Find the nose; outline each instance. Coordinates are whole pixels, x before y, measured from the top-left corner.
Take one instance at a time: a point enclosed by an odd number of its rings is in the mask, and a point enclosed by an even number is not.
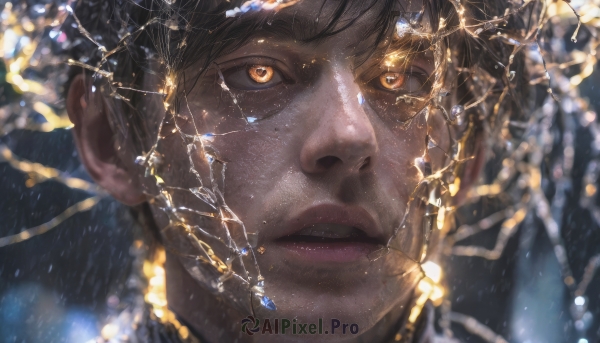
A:
[[[315,123],[304,141],[300,154],[300,161],[302,169],[305,173],[312,174],[326,173],[334,169],[340,172],[351,173],[359,173],[372,169],[379,151],[374,128],[362,106],[359,95],[360,89],[354,81],[354,77],[350,70],[339,65],[332,65],[324,74],[318,87],[315,92],[314,101],[311,109],[310,120]]]

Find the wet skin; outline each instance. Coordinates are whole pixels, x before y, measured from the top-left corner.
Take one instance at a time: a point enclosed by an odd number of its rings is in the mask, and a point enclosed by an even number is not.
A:
[[[167,118],[162,128],[162,140],[158,149],[163,158],[160,175],[169,187],[197,188],[197,180],[191,171],[184,141],[176,129],[193,136],[196,132],[216,134],[208,144],[211,152],[226,164],[224,192],[225,202],[244,224],[247,232],[255,234],[265,253],[255,255],[265,281],[265,291],[277,306],[276,318],[295,318],[302,323],[316,323],[320,317],[329,324],[331,317],[345,323],[356,323],[360,329],[359,335],[290,336],[246,336],[239,332],[239,322],[249,313],[240,313],[206,292],[172,253],[167,256],[167,290],[170,307],[190,326],[211,341],[299,341],[308,340],[377,341],[388,335],[407,310],[420,274],[417,263],[423,243],[422,226],[423,211],[420,203],[414,202],[402,227],[409,198],[422,176],[414,161],[425,153],[427,135],[433,136],[440,147],[429,152],[435,170],[445,162],[449,138],[440,115],[426,116],[419,105],[396,104],[395,97],[405,94],[429,96],[431,77],[435,72],[433,56],[424,44],[416,44],[410,58],[391,66],[384,65],[379,52],[359,66],[356,52],[367,44],[361,35],[377,12],[373,10],[362,17],[348,29],[319,43],[303,44],[291,38],[260,31],[240,48],[218,58],[193,86],[191,81],[181,84],[188,94],[177,118]],[[147,181],[139,175],[130,175],[132,182],[112,181],[94,173],[93,157],[82,156],[84,162],[97,181],[124,203],[136,203]],[[303,1],[274,15],[295,17],[303,24],[302,18],[316,18],[319,7],[312,1]],[[206,207],[189,194],[173,192],[173,200],[179,205],[205,212]],[[202,174],[203,181],[208,185],[205,157],[192,153],[193,163]],[[194,215],[184,215],[187,220],[217,233],[220,228]],[[168,219],[157,203],[153,208],[158,228],[169,227]],[[82,100],[80,111],[93,111],[99,100],[88,94],[90,100]],[[389,241],[393,252],[376,259],[372,258]],[[85,150],[85,135],[75,132],[80,152]],[[274,317],[273,313],[257,307],[258,318]],[[241,226],[230,225],[232,235],[241,236]],[[218,84],[221,77],[230,91],[226,91]],[[195,76],[197,66],[183,72]],[[228,252],[215,246],[217,256]]]

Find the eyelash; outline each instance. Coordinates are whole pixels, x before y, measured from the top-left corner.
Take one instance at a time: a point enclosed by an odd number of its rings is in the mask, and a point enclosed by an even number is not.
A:
[[[269,89],[277,86],[283,83],[294,83],[293,79],[287,76],[277,65],[278,61],[274,59],[266,57],[259,57],[244,60],[242,65],[236,65],[224,69],[223,72],[226,84],[231,88],[243,91],[259,91]],[[427,85],[429,77],[426,73],[417,69],[416,71],[404,72],[396,72],[405,77],[403,84],[397,89],[386,88],[382,83],[380,78],[387,73],[397,73],[393,71],[387,71],[382,73],[371,79],[367,84],[371,87],[380,91],[397,94],[402,93],[408,94],[422,92]],[[251,66],[262,66],[272,68],[273,72],[272,78],[264,83],[254,81],[249,73]],[[405,85],[415,79],[419,84],[416,90],[407,90]],[[234,80],[231,76],[235,76]],[[237,76],[241,72],[242,74]]]
[[[379,90],[391,93],[400,93],[404,92],[409,93],[415,93],[415,91],[405,91],[403,86],[396,90],[387,88],[382,85],[380,78],[384,75],[388,73],[396,73],[404,75],[405,79],[404,84],[408,83],[414,77],[420,84],[419,90],[423,88],[427,85],[429,77],[426,73],[420,71],[406,72],[401,72],[387,71],[380,74],[367,83],[373,87]]]
[[[245,59],[241,65],[237,65],[227,68],[225,67],[223,71],[223,76],[227,85],[231,88],[246,91],[258,91],[271,88],[283,83],[293,83],[292,79],[287,76],[281,69],[277,67],[278,61],[274,60],[275,59],[260,57],[262,58]],[[273,71],[272,79],[262,84],[253,80],[249,74],[249,71],[252,66],[259,66],[270,67]],[[235,78],[231,79],[233,75]]]

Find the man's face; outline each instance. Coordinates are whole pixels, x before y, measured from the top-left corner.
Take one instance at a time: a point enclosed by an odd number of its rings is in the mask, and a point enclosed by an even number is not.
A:
[[[240,275],[253,268],[254,257],[264,281],[264,292],[277,306],[277,317],[296,318],[301,322],[315,322],[319,318],[338,318],[344,323],[357,323],[363,333],[391,311],[404,312],[421,274],[419,267],[424,241],[423,225],[424,207],[420,201],[409,201],[423,174],[416,163],[428,152],[434,171],[445,163],[450,139],[441,115],[426,110],[426,99],[431,95],[436,71],[433,51],[427,41],[409,35],[398,38],[391,29],[386,39],[394,41],[389,48],[372,51],[374,35],[365,39],[364,33],[371,28],[380,10],[376,5],[346,30],[317,42],[300,42],[291,36],[308,36],[304,31],[324,28],[314,20],[319,16],[320,3],[306,0],[269,16],[275,27],[280,22],[296,23],[285,32],[277,32],[266,23],[242,46],[221,56],[196,80],[200,64],[186,69],[178,90],[179,104],[175,117],[168,114],[163,125],[157,151],[162,159],[158,174],[178,215],[164,215],[164,201],[153,202],[153,208],[159,227],[163,228],[166,245],[182,246],[180,259],[197,280],[204,282],[207,274],[198,271],[187,255],[183,223],[207,243],[226,265],[227,256],[233,256],[230,268]],[[221,210],[207,206],[200,195],[186,190],[199,188],[199,181],[214,193]],[[240,252],[245,241],[255,249],[236,258],[231,252],[232,240]],[[333,8],[326,6],[319,19],[330,17]],[[250,270],[248,275],[256,281],[257,274]],[[257,308],[266,318],[270,314]],[[206,213],[217,213],[216,219]]]

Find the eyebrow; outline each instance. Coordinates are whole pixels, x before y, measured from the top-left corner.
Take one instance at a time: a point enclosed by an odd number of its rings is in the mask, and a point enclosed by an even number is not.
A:
[[[237,24],[235,28],[248,32],[247,36],[231,38],[233,44],[238,43],[243,43],[262,36],[272,37],[285,41],[293,41],[305,44],[318,44],[336,36],[322,35],[318,28],[318,24],[314,19],[292,12],[283,11],[275,14],[269,14],[259,13],[248,15]],[[427,50],[431,43],[425,38],[409,34],[406,39],[397,40],[392,39],[390,44],[383,46],[379,45],[375,46],[367,46],[362,50],[370,50],[369,54],[376,54],[384,50],[402,50],[414,52],[418,49],[419,52]],[[407,43],[417,49],[406,48]],[[359,52],[357,55],[365,54]],[[240,48],[239,44],[236,48]]]
[[[237,40],[253,38],[262,35],[273,36],[283,40],[296,40],[305,41],[311,34],[316,34],[317,28],[317,23],[313,20],[309,20],[306,16],[298,15],[297,11],[292,13],[282,11],[278,13],[263,13],[259,12],[250,14],[246,14],[238,19],[232,28],[235,30],[243,30],[249,33],[244,37],[238,37]]]
[[[312,17],[290,7],[279,12],[262,11],[258,12],[248,12],[236,18],[231,18],[221,21],[211,21],[205,15],[201,14],[192,19],[190,24],[200,33],[193,43],[188,41],[189,49],[182,58],[181,68],[185,69],[194,65],[199,61],[204,60],[200,70],[207,70],[210,64],[219,57],[235,51],[254,39],[262,35],[283,41],[292,41],[296,43],[311,45],[319,44],[335,36],[340,28],[349,27],[368,12],[372,7],[365,7],[354,15],[347,16],[343,14],[331,17],[327,22],[319,23]],[[392,24],[399,14],[395,11],[385,12],[383,7],[372,21],[372,26],[366,25],[364,37],[358,37],[356,44],[347,47],[354,50],[353,54],[355,68],[365,63],[373,56],[381,55],[382,51],[389,50],[389,46],[396,46],[395,41],[390,44],[381,44],[389,35],[379,34],[378,30],[393,30]],[[423,46],[423,42],[412,46]]]

